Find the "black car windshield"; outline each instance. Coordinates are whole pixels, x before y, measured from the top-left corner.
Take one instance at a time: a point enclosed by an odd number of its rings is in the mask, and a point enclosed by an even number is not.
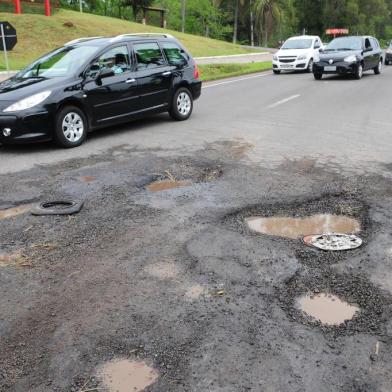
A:
[[[343,50],[361,50],[362,48],[362,38],[358,37],[341,37],[333,40],[326,46],[324,50],[326,51],[330,50],[331,51],[338,50],[336,51]]]
[[[62,77],[74,74],[80,67],[84,65],[99,48],[95,46],[65,46],[54,51],[42,57],[17,74],[15,77],[23,79],[32,78],[49,78]]]
[[[311,47],[312,43],[312,39],[290,39],[285,42],[281,48],[282,49],[307,49]]]

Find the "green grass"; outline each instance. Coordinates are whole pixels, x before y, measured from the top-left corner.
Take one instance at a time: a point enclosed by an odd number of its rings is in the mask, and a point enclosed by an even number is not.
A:
[[[167,32],[173,35],[181,41],[195,57],[203,56],[224,55],[247,53],[251,51],[230,43],[198,36],[171,31],[114,18],[76,12],[62,9],[51,17],[47,17],[43,15],[31,14],[16,15],[11,13],[1,13],[1,20],[8,20],[17,30],[18,42],[13,51],[9,53],[10,69],[21,69],[35,59],[70,40],[80,37],[95,36],[111,36],[125,33],[148,32]],[[0,69],[5,69],[4,58],[0,52]],[[65,27],[65,22],[71,22],[74,27]]]
[[[253,62],[255,63],[241,64],[219,64],[199,65],[200,74],[203,81],[208,81],[215,80],[228,77],[240,76],[241,75],[255,73],[272,69],[272,62]]]

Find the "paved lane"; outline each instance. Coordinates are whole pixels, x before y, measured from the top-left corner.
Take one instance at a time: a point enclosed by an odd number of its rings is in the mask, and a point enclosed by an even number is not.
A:
[[[392,161],[390,145],[390,105],[392,94],[387,87],[392,81],[392,68],[386,67],[380,77],[368,72],[361,81],[344,78],[329,77],[320,82],[314,81],[311,74],[284,74],[277,76],[267,73],[205,84],[201,99],[196,102],[193,117],[187,122],[174,122],[164,115],[96,132],[90,136],[86,144],[79,148],[71,150],[61,150],[49,144],[9,147],[0,147],[1,161],[0,174],[28,169],[34,166],[97,154],[117,145],[128,145],[137,149],[158,148],[182,151],[197,149],[205,143],[220,140],[240,138],[255,146],[250,156],[253,161],[274,166],[284,159],[303,157],[316,158],[321,162],[334,162],[350,170],[367,170],[371,167],[377,168],[378,163]]]

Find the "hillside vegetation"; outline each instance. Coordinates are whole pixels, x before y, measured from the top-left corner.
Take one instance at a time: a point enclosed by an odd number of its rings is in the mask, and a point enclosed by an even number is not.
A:
[[[101,16],[67,10],[62,10],[50,17],[34,14],[27,14],[17,15],[9,13],[1,13],[1,20],[8,20],[17,30],[18,42],[14,49],[9,55],[11,69],[21,69],[37,57],[53,49],[62,45],[66,42],[79,37],[96,36],[111,36],[126,33],[149,32],[166,32],[172,34],[182,42],[194,56],[230,55],[250,52],[246,49],[226,42],[188,34],[184,34],[174,31],[166,30],[151,26],[147,26],[115,18]],[[0,68],[5,69],[4,58],[0,54]]]

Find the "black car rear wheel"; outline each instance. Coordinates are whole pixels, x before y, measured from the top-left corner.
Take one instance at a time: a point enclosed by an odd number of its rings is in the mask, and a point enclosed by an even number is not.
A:
[[[71,148],[76,147],[82,144],[86,138],[88,130],[88,123],[85,115],[82,110],[75,106],[65,106],[57,113],[55,121],[55,126],[54,141],[59,145],[65,148]]]
[[[321,80],[323,75],[321,74],[323,73],[315,73],[313,74],[316,81],[317,80]]]
[[[378,64],[374,69],[374,73],[376,74],[380,74],[382,69],[382,60],[380,59]]]
[[[187,119],[191,116],[193,109],[193,98],[191,93],[186,87],[180,87],[176,92],[173,97],[171,108],[169,112],[170,116],[175,120],[179,121],[183,121]]]

